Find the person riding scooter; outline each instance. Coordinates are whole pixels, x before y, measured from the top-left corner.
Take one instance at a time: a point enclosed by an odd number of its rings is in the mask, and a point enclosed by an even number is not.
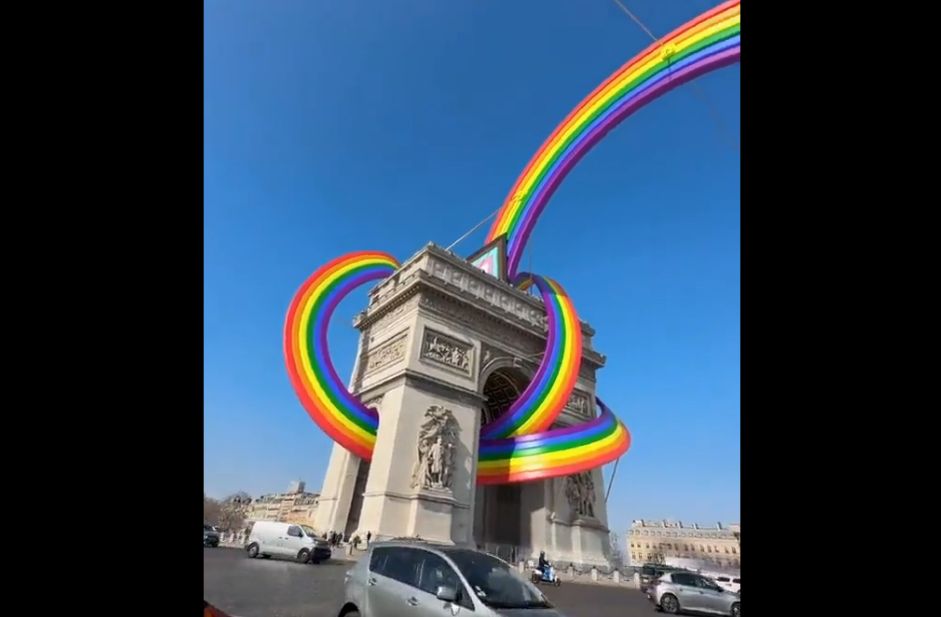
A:
[[[552,583],[558,586],[560,583],[556,576],[554,568],[551,563],[547,559],[543,550],[539,555],[538,567],[533,574],[533,583],[543,582]]]

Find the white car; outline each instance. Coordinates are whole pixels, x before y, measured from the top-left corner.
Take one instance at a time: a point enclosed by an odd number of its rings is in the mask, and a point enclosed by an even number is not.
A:
[[[740,577],[732,577],[725,575],[721,575],[712,578],[719,586],[728,591],[735,593],[740,592]]]
[[[270,521],[259,521],[254,523],[245,547],[249,557],[254,558],[260,556],[264,558],[275,556],[289,558],[302,563],[318,563],[331,557],[331,549],[326,541],[318,537],[312,528],[301,525]]]

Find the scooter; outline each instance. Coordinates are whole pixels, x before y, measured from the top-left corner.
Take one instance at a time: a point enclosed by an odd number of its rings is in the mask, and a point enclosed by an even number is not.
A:
[[[556,575],[554,567],[548,564],[544,570],[537,568],[533,570],[532,577],[532,581],[534,584],[545,583],[553,584],[557,587],[561,585],[561,582]]]

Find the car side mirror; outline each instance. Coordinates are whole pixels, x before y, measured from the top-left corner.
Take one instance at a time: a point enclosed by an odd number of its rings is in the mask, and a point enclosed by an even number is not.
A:
[[[442,585],[437,588],[436,594],[436,598],[443,601],[448,602],[454,602],[457,598],[457,591],[454,587],[446,586]]]

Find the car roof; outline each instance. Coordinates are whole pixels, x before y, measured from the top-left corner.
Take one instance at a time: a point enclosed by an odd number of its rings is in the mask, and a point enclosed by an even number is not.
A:
[[[391,539],[370,543],[370,548],[393,547],[419,547],[433,549],[439,549],[454,546],[449,544],[427,540],[411,538],[395,538]]]

